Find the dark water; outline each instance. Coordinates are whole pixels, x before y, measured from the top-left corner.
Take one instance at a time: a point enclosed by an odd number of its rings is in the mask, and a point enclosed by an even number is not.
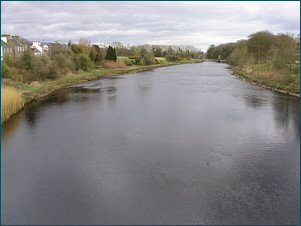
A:
[[[199,64],[172,66],[139,73],[98,80],[66,88],[43,100],[33,103],[1,128],[1,224],[211,224],[300,224],[300,99],[276,93],[242,81],[228,72],[226,64],[206,62]]]

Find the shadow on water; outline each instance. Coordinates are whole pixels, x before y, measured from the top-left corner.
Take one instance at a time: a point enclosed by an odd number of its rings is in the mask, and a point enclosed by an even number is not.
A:
[[[17,129],[18,131],[19,126],[22,124],[23,120],[22,121],[23,117],[25,111],[23,110],[21,110],[21,111],[13,115],[8,121],[4,122],[1,126],[1,140],[4,140],[10,137],[11,134],[12,136]]]
[[[117,90],[116,86],[114,84],[114,79],[108,79],[98,80],[99,82],[90,83],[93,85],[89,85],[89,83],[84,83],[64,88],[55,92],[49,96],[45,98],[35,101],[26,107],[24,111],[24,115],[29,126],[30,125],[34,125],[37,121],[40,115],[49,107],[53,106],[66,104],[68,102],[86,102],[93,98],[101,98],[101,95],[92,95],[96,93],[101,94],[105,92],[110,100],[114,100],[116,96]],[[103,87],[101,81],[105,80],[111,80],[111,85]]]
[[[288,131],[288,127],[291,126],[295,129],[297,138],[298,137],[300,137],[300,108],[293,107],[297,104],[295,103],[301,100],[299,99],[282,94],[277,94],[279,95],[275,96],[273,101],[274,117],[275,121],[278,126],[286,131]]]
[[[246,95],[245,98],[247,104],[252,107],[256,108],[264,106],[266,101],[264,99],[260,98],[256,95],[252,94],[248,94],[250,95]]]

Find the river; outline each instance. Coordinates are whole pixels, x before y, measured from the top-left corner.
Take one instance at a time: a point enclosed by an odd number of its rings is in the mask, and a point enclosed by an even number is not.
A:
[[[300,99],[268,90],[246,82],[231,74],[224,63],[206,62],[197,64],[170,66],[139,73],[109,77],[63,88],[47,98],[32,103],[1,127],[1,224],[173,224],[300,224]]]

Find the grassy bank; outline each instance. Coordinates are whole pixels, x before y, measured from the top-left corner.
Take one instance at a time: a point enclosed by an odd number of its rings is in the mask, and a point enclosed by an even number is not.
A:
[[[62,78],[54,80],[46,80],[42,82],[33,82],[29,84],[24,84],[20,82],[14,81],[10,79],[2,79],[1,82],[1,124],[9,118],[10,116],[23,108],[25,104],[37,99],[45,97],[53,92],[62,88],[68,86],[84,82],[101,78],[107,76],[111,76],[118,75],[141,72],[155,68],[182,64],[193,63],[199,63],[203,60],[194,60],[196,59],[188,61],[166,62],[162,64],[151,65],[147,66],[140,66],[134,65],[129,67],[123,68],[111,69],[101,68],[94,70],[91,72],[85,72],[74,74],[70,74]],[[8,90],[11,89],[2,88],[8,86],[15,91],[9,91],[15,94],[9,94]],[[5,111],[5,117],[2,117],[2,115]],[[22,104],[17,104],[20,100]],[[2,104],[6,104],[5,108]]]
[[[237,75],[250,82],[257,84],[266,88],[289,94],[300,97],[300,74],[293,74],[294,72],[293,70],[291,74],[288,70],[278,70],[274,68],[271,64],[256,64],[254,65],[246,65],[242,68],[240,67],[230,66],[230,70],[231,69],[235,75]]]

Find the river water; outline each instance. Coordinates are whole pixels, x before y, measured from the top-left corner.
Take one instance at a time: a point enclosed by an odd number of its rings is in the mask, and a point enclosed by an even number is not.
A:
[[[109,77],[64,88],[45,99],[32,103],[1,127],[1,224],[208,224],[300,224],[300,99],[271,91],[243,81],[229,73],[226,63],[205,62],[198,64],[182,65],[160,68],[140,73]]]

